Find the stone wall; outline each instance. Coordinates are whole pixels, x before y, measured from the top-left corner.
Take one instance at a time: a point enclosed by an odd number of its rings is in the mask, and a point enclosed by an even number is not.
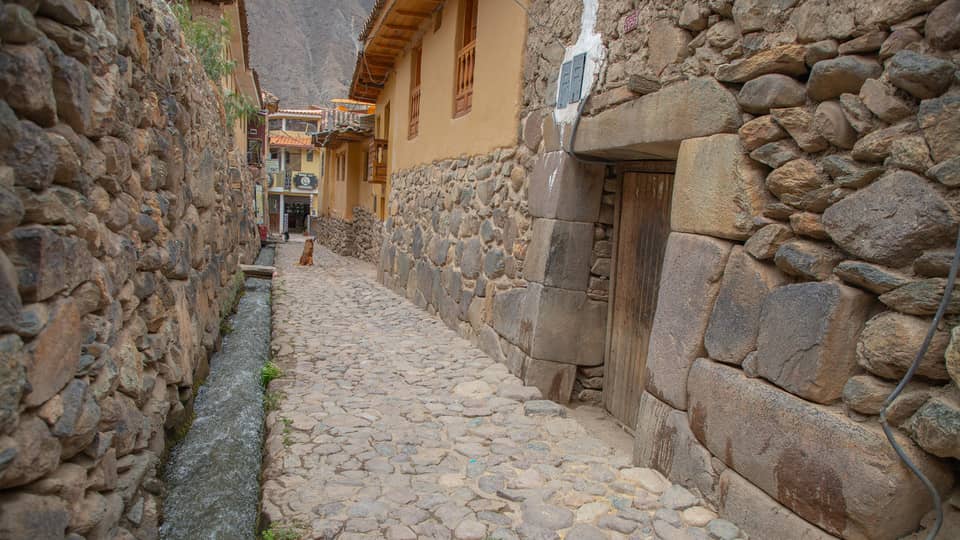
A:
[[[376,264],[380,253],[383,235],[383,223],[370,211],[362,207],[353,207],[353,222],[330,216],[320,216],[316,241],[340,255],[354,257]]]
[[[27,538],[156,538],[160,493],[156,467],[165,450],[166,430],[184,424],[195,389],[207,372],[207,356],[218,344],[221,320],[236,293],[237,262],[251,262],[259,246],[250,209],[252,185],[242,157],[230,153],[223,108],[212,84],[187,49],[166,3],[158,0],[38,0],[0,3],[0,353],[0,538]]]
[[[345,256],[353,256],[355,252],[354,229],[351,222],[332,216],[321,216],[319,219],[319,226],[316,241],[336,253]]]
[[[362,260],[376,264],[379,260],[379,256],[383,239],[383,224],[378,217],[368,210],[362,207],[354,207],[353,212],[354,219],[353,224],[354,230],[355,252],[354,256]]]
[[[607,51],[574,145],[579,152],[611,159],[677,159],[671,226],[646,368],[646,389],[640,407],[635,460],[695,489],[756,538],[895,538],[915,530],[931,506],[930,498],[889,447],[877,423],[880,404],[906,370],[922,340],[943,289],[960,215],[960,77],[959,1],[858,1],[658,0],[637,5],[638,30],[624,32],[624,22],[636,2],[600,0],[596,29]],[[915,380],[891,408],[889,417],[907,451],[948,499],[960,455],[960,400],[956,319],[952,314],[937,334]],[[552,160],[561,139],[551,111],[563,52],[579,35],[581,2],[532,2],[525,73],[523,132],[543,132],[537,161]],[[553,175],[552,192],[583,189],[583,173],[573,183]],[[569,260],[562,265],[568,273],[585,272],[586,262]],[[539,204],[531,186],[530,208]],[[954,509],[947,526],[959,523]]]

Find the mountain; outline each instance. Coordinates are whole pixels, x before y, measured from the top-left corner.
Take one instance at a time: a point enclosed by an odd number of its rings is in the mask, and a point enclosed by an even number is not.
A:
[[[355,64],[357,48],[356,40],[375,0],[246,0],[249,35],[250,64],[258,72],[261,88],[279,97],[281,107],[294,108],[323,104],[334,98],[346,97]]]

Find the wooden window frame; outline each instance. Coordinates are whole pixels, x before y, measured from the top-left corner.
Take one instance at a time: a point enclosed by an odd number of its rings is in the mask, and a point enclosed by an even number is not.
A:
[[[422,69],[422,46],[418,45],[411,50],[411,58],[410,93],[409,108],[408,139],[412,139],[418,136],[419,132],[420,102],[421,81]]]
[[[460,0],[460,8],[456,47],[456,61],[455,68],[453,116],[456,118],[471,112],[474,89],[474,81],[476,57],[477,32],[479,8],[479,0]]]

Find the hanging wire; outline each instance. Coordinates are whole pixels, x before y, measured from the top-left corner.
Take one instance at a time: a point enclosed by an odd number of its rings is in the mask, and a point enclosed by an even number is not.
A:
[[[932,483],[919,469],[908,456],[894,437],[894,433],[887,420],[887,409],[896,399],[910,381],[918,369],[922,359],[926,354],[934,336],[950,302],[960,262],[960,231],[958,231],[954,254],[948,275],[944,293],[927,333],[911,365],[899,383],[883,403],[880,413],[880,422],[883,430],[890,444],[901,460],[922,483],[932,497],[936,513],[936,520],[934,525],[927,535],[927,540],[934,540],[942,526],[944,517],[941,497]]]

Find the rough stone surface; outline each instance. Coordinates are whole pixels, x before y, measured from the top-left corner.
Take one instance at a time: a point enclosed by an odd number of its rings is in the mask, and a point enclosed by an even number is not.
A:
[[[766,200],[766,195],[762,187],[763,171],[745,156],[738,136],[733,134],[721,134],[709,137],[685,140],[681,145],[674,182],[674,187],[671,205],[671,227],[674,231],[703,234],[716,237],[742,240],[748,238],[752,230],[754,216],[759,215]]]
[[[960,444],[956,444],[960,436],[960,404],[957,400],[939,396],[931,399],[924,404],[910,420],[906,427],[916,442],[927,451],[940,457],[960,459]]]
[[[761,260],[772,259],[783,244],[793,236],[790,228],[781,224],[774,223],[765,226],[755,233],[745,244],[744,249],[755,258]]]
[[[876,61],[866,57],[851,55],[820,61],[813,66],[807,85],[807,93],[813,100],[824,101],[840,97],[844,93],[858,94],[861,87],[867,79],[878,77],[882,71],[882,66]]]
[[[738,102],[745,111],[755,114],[765,114],[772,108],[778,108],[793,107],[803,105],[806,100],[806,88],[792,77],[778,74],[768,74],[750,80],[744,84],[738,95]]]
[[[686,382],[690,364],[704,353],[703,338],[720,284],[722,273],[732,246],[727,242],[707,237],[682,233],[670,233],[666,247],[656,313],[654,319],[645,372],[646,389],[657,398],[678,409],[685,410],[687,403]]]
[[[922,101],[919,108],[918,117],[920,127],[929,146],[931,155],[936,163],[954,158],[960,153],[960,110],[960,96],[948,94],[939,98]]]
[[[894,123],[914,113],[915,108],[912,104],[896,95],[894,89],[878,79],[867,79],[861,88],[859,96],[863,103],[872,113],[885,122]]]
[[[914,530],[932,504],[919,481],[901,464],[878,426],[857,423],[831,410],[779,391],[761,381],[745,377],[739,370],[703,359],[696,362],[690,374],[690,418],[693,431],[706,447],[752,484],[798,515],[834,535],[849,537],[896,537]],[[770,520],[778,514],[770,514],[771,503],[760,507],[755,495],[742,502],[755,510],[766,509],[751,517],[744,512],[726,512],[731,491],[729,484],[733,470],[728,468],[721,476],[721,514],[738,522],[750,534],[751,527]],[[937,486],[952,482],[944,464],[922,453],[904,436],[900,441],[910,456]],[[751,430],[743,430],[738,410],[751,409]],[[857,478],[858,482],[845,482],[843,478]]]
[[[865,289],[879,295],[888,292],[909,282],[910,278],[902,273],[879,266],[859,261],[842,261],[835,267],[834,273],[844,281],[848,283]]]
[[[924,32],[926,36],[935,47],[944,50],[960,47],[960,11],[960,0],[947,0],[935,8],[928,17],[925,24]]]
[[[774,258],[777,267],[787,274],[806,280],[824,280],[829,278],[834,268],[843,258],[843,253],[829,244],[796,239],[785,242],[777,251]]]
[[[817,108],[814,115],[814,127],[825,139],[833,145],[845,149],[853,149],[857,136],[856,132],[847,120],[840,104],[836,101],[827,101],[820,104]]]
[[[791,107],[793,108],[772,109],[771,112],[778,124],[786,130],[796,142],[799,147],[806,152],[817,152],[826,149],[828,145],[827,141],[815,130],[813,123],[813,115],[803,107]]]
[[[739,365],[747,354],[756,348],[761,309],[764,299],[769,292],[786,281],[786,277],[772,267],[756,261],[752,258],[740,246],[734,246],[730,254],[725,268],[718,295],[711,314],[704,338],[704,344],[709,357],[722,362]]]
[[[856,369],[855,340],[867,317],[873,301],[871,296],[847,286],[827,282],[785,285],[775,290],[766,297],[762,308],[757,346],[758,371],[760,376],[801,397],[820,403],[829,403],[840,398],[844,382]]]
[[[768,143],[774,142],[788,137],[787,133],[776,123],[771,115],[766,115],[754,119],[743,124],[738,132],[745,151],[750,152]]]
[[[766,74],[777,73],[794,76],[806,74],[807,69],[804,61],[805,49],[802,45],[783,45],[753,55],[721,66],[717,69],[716,76],[718,80],[726,82],[744,82]]]
[[[894,312],[884,312],[870,319],[866,324],[857,343],[857,359],[859,364],[872,373],[887,379],[896,380],[902,377],[912,363],[929,328],[929,320]],[[950,338],[948,332],[936,332],[927,353],[921,361],[917,374],[923,377],[934,380],[948,380],[948,374],[943,358]]]
[[[931,56],[921,54],[908,50],[903,50],[898,52],[891,58],[887,72],[891,84],[903,90],[920,99],[927,99],[939,96],[950,86],[955,68],[951,62]]]
[[[944,244],[955,233],[956,223],[954,212],[930,182],[913,173],[905,171],[894,171],[830,207],[824,212],[822,220],[828,234],[844,250],[870,262],[897,267],[908,263],[924,249]]]

